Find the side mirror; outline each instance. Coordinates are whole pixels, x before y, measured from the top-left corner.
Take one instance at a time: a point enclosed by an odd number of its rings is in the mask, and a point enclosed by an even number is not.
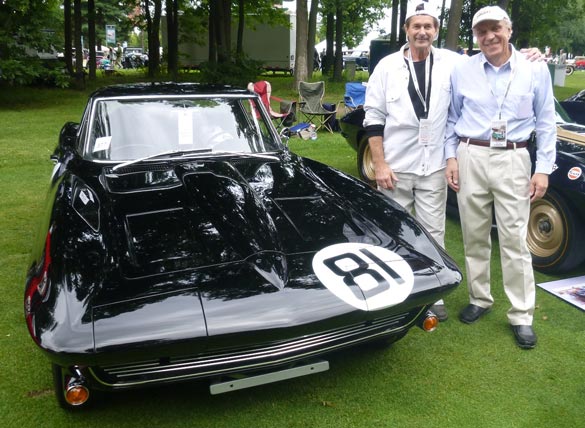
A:
[[[68,122],[62,127],[59,138],[59,143],[54,152],[50,157],[53,162],[57,163],[62,156],[68,151],[72,151],[74,149],[80,125],[77,123],[72,122]]]
[[[80,126],[79,123],[67,122],[61,130],[59,139],[59,143],[60,149],[64,151],[66,150],[70,150],[74,148]]]

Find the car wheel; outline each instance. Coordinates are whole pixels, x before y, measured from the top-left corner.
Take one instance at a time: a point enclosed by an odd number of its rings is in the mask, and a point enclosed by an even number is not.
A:
[[[546,273],[559,273],[571,270],[585,260],[585,253],[579,249],[585,237],[585,228],[578,220],[574,209],[556,192],[550,189],[544,197],[532,203],[528,228],[527,243],[532,256],[534,269]]]
[[[88,400],[81,404],[75,405],[68,402],[65,397],[67,381],[69,377],[65,370],[60,366],[53,363],[52,366],[53,383],[55,395],[58,403],[62,408],[71,411],[76,411],[87,408],[94,405],[99,401],[101,395],[98,391],[90,390]]]
[[[360,140],[358,147],[357,166],[358,172],[362,180],[369,184],[373,187],[376,187],[375,174],[373,163],[372,156],[367,136],[363,136]]]
[[[571,75],[574,73],[574,67],[570,65],[566,66],[566,75],[570,76]]]

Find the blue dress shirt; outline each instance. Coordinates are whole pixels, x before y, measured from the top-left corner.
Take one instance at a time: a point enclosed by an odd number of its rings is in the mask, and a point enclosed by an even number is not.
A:
[[[508,62],[500,67],[496,67],[489,63],[482,52],[469,59],[456,65],[451,76],[452,93],[446,132],[445,159],[456,157],[456,152],[460,137],[485,140],[490,139],[492,121],[498,119],[507,120],[507,139],[512,142],[523,142],[529,139],[532,131],[536,131],[537,151],[536,173],[552,173],[556,155],[556,125],[553,89],[550,74],[545,62],[529,62],[510,45],[512,54]]]

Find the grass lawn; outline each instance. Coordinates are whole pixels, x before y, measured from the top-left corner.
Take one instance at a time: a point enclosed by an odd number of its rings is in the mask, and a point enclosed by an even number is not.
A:
[[[54,398],[49,363],[27,334],[23,314],[23,285],[28,258],[52,168],[49,158],[64,122],[80,120],[88,91],[0,88],[0,193],[1,197],[0,216],[0,425],[6,427],[287,427],[475,427],[575,427],[583,425],[585,326],[585,314],[542,290],[537,290],[537,306],[534,325],[540,340],[537,348],[528,352],[517,348],[506,320],[508,302],[502,290],[497,247],[494,252],[493,291],[496,302],[492,312],[474,326],[464,325],[457,320],[457,312],[468,302],[465,283],[446,299],[450,319],[429,335],[415,328],[401,341],[386,349],[365,347],[349,350],[330,357],[331,369],[326,373],[218,396],[210,396],[205,382],[113,394],[104,405],[81,413],[66,413],[58,407]],[[290,140],[291,150],[337,167],[351,174],[356,174],[356,156],[340,135],[321,132],[317,141]],[[459,224],[453,220],[447,220],[447,250],[462,267],[463,254]],[[555,88],[557,98],[563,99],[585,87],[585,72],[578,72],[567,78],[565,88]],[[273,85],[273,94],[285,98],[295,98],[290,77],[266,75]],[[343,100],[343,84],[326,82],[327,102]],[[560,279],[536,273],[537,282]],[[563,276],[570,277],[585,274],[585,268]],[[367,75],[358,75],[356,80],[367,80]]]

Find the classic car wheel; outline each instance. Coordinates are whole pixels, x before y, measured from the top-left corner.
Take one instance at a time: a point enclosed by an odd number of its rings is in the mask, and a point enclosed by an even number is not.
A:
[[[579,248],[585,237],[585,228],[579,222],[571,206],[554,190],[549,189],[545,197],[533,203],[531,209],[527,237],[528,246],[532,256],[534,268],[544,273],[557,273],[569,271],[585,260],[585,254]]]
[[[361,179],[372,186],[372,187],[376,187],[375,174],[373,163],[372,156],[367,136],[361,138],[359,145],[357,161],[357,166],[359,174]]]
[[[574,66],[570,65],[567,65],[566,68],[566,75],[569,76],[573,74],[575,69]]]
[[[75,411],[87,408],[94,405],[98,401],[101,396],[99,392],[85,388],[89,395],[87,400],[79,404],[72,404],[66,400],[66,391],[67,387],[66,382],[67,374],[64,372],[62,367],[56,364],[52,363],[52,369],[54,392],[59,405],[64,409],[71,411]]]

